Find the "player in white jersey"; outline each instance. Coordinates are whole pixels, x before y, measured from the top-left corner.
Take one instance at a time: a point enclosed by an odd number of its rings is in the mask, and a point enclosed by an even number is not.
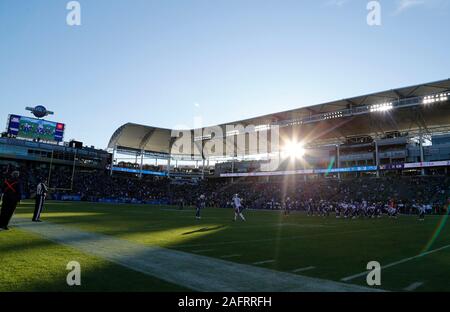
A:
[[[374,218],[375,216],[376,205],[377,204],[373,203],[372,204],[368,206],[368,213],[367,213],[369,218]]]
[[[238,220],[237,219],[238,214],[243,221],[247,221],[246,220],[242,213],[242,207],[241,200],[238,194],[235,194],[233,197],[232,202],[235,210],[234,221]]]
[[[393,204],[389,204],[387,207],[387,210],[389,218],[393,218],[397,219],[398,211],[397,207]]]
[[[419,217],[419,221],[424,221],[426,212],[426,205],[424,204],[420,204],[418,205]]]
[[[341,206],[342,206],[343,216],[346,220],[348,218],[350,209],[349,206],[350,205],[344,202]]]
[[[363,200],[362,203],[361,207],[360,216],[365,217],[369,216],[368,215],[368,204],[366,200]]]
[[[356,203],[352,203],[350,206],[351,210],[351,217],[352,219],[356,219],[358,216],[358,211],[359,209]]]

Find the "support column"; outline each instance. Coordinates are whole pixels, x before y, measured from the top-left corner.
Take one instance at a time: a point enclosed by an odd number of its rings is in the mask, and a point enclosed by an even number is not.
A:
[[[375,161],[377,168],[376,174],[378,178],[380,176],[379,163],[379,154],[378,143],[376,139],[375,142]]]
[[[278,165],[277,170],[278,170],[281,164],[281,151],[279,148],[278,155]]]
[[[424,157],[423,140],[423,136],[422,132],[420,132],[419,136],[419,140],[420,156],[420,160],[422,164],[424,161]],[[424,176],[425,174],[425,169],[423,168],[421,168],[421,175]]]
[[[234,163],[235,159],[233,155],[232,160],[232,173],[234,173]],[[234,177],[232,177],[231,180],[232,183],[234,183]]]
[[[202,162],[202,179],[204,179],[205,175],[205,159],[203,159]]]
[[[336,147],[336,168],[339,169],[340,169],[340,144],[337,144]],[[339,172],[338,172],[338,178],[340,181],[341,177],[341,173]]]
[[[117,148],[118,147],[114,146],[112,155],[111,164],[110,172],[110,176],[112,176],[113,172],[114,161]]]
[[[144,151],[142,148],[141,153],[140,167],[140,171],[139,178],[142,178],[143,174],[143,165]]]
[[[167,177],[171,178],[170,177],[170,173],[171,161],[171,157],[169,156],[167,163]]]

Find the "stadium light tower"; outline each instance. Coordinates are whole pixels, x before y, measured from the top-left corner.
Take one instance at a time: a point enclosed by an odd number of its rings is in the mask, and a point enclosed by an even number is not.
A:
[[[302,158],[305,154],[305,150],[304,145],[302,142],[298,142],[294,140],[289,140],[291,141],[286,142],[284,147],[284,151],[287,156],[293,159],[297,159]]]

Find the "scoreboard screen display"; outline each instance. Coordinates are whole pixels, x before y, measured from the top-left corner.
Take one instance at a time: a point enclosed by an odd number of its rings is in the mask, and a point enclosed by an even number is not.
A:
[[[37,139],[45,141],[62,142],[64,135],[65,125],[61,123],[53,122],[40,119],[33,118],[16,115],[10,115],[9,119],[8,128],[8,133],[11,135],[22,138],[33,139]]]

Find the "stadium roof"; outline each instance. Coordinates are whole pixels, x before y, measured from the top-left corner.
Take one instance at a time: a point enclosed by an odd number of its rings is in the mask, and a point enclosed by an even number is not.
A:
[[[123,149],[137,150],[139,151],[143,150],[148,152],[165,153],[169,153],[171,138],[171,130],[167,129],[148,126],[131,123],[127,123],[116,130],[110,140],[108,147],[109,148],[119,147]]]
[[[450,107],[448,99],[443,102],[430,105],[421,105],[425,96],[437,94],[450,91],[450,79],[384,91],[307,107],[252,118],[220,125],[224,130],[227,125],[241,125],[245,127],[249,125],[279,125],[283,131],[288,135],[294,132],[300,136],[317,143],[336,142],[350,136],[365,135],[373,135],[378,136],[390,131],[409,132],[421,131],[425,132],[446,131],[450,130]],[[124,150],[169,154],[174,140],[170,137],[173,130],[149,126],[127,123],[116,130],[109,141],[108,148],[117,147]],[[383,103],[398,103],[398,109],[393,110],[386,114],[367,113],[371,106]],[[333,112],[340,112],[341,115],[333,115]],[[246,153],[251,155],[252,151],[247,150]],[[193,134],[195,130],[190,130]]]

